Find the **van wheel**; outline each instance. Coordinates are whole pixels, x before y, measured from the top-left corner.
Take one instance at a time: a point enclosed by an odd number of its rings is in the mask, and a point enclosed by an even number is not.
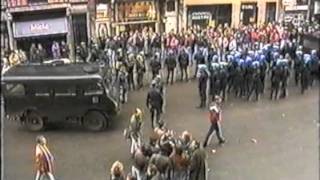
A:
[[[99,131],[103,130],[107,123],[106,120],[105,116],[100,112],[98,111],[89,111],[84,117],[83,125],[89,130],[92,131]]]
[[[26,127],[31,131],[40,131],[44,129],[45,128],[45,124],[44,119],[40,117],[37,113],[33,112],[31,112],[27,114],[25,118],[27,119],[25,119]]]

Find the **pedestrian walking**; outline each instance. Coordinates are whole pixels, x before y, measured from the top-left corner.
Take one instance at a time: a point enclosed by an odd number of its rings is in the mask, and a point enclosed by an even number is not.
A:
[[[38,136],[36,139],[36,150],[35,154],[36,166],[36,175],[35,180],[42,180],[45,178],[49,179],[50,180],[55,180],[54,175],[53,177],[53,172],[54,158],[49,149],[47,146],[47,141],[45,137],[43,136]]]
[[[125,180],[124,167],[122,163],[118,161],[117,161],[115,162],[114,162],[111,168],[111,171],[110,180]]]
[[[215,104],[211,106],[209,110],[210,110],[209,113],[210,127],[208,132],[204,141],[203,147],[205,148],[208,144],[210,138],[213,133],[216,132],[217,137],[219,141],[219,144],[224,144],[225,142],[225,140],[222,134],[221,121],[221,108],[217,105],[219,104]]]
[[[155,126],[155,121],[156,123],[156,125],[159,126],[160,120],[160,116],[162,112],[163,102],[163,97],[161,93],[156,87],[156,83],[154,80],[152,83],[152,86],[147,96],[146,105],[149,109],[151,114],[151,125],[154,130]]]

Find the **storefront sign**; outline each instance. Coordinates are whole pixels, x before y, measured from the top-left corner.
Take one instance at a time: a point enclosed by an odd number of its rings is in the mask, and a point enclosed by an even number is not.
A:
[[[246,5],[242,5],[241,8],[243,10],[253,10],[254,9],[254,5],[249,4],[251,5],[248,4]]]
[[[155,20],[156,16],[156,12],[154,2],[152,1],[140,1],[136,2],[127,2],[119,3],[118,6],[118,12],[119,21],[122,22],[132,21],[143,20]]]
[[[297,0],[283,0],[282,2],[283,6],[293,6],[297,4],[296,1]]]
[[[29,21],[19,22],[14,22],[14,37],[16,38],[27,37],[45,35],[56,34],[60,34],[67,33],[67,22],[65,17],[61,17],[63,18],[59,18],[40,20]]]
[[[301,5],[299,6],[287,6],[285,7],[285,11],[307,11],[308,9],[308,5]]]
[[[97,5],[96,14],[96,20],[99,21],[107,21],[111,16],[108,5],[106,4],[99,4]]]
[[[194,20],[207,20],[211,19],[211,13],[209,12],[193,12],[191,15],[191,19]]]

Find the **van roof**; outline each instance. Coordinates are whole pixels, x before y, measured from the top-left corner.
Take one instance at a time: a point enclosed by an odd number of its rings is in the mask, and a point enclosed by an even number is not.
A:
[[[93,79],[101,79],[99,72],[99,66],[96,64],[85,64],[73,64],[55,65],[57,66],[51,65],[18,65],[11,68],[3,74],[2,81],[6,82],[7,81],[43,81],[58,80],[56,81],[63,80],[70,80]]]

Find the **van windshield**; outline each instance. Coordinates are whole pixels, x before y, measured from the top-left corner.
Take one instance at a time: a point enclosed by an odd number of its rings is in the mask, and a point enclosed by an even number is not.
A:
[[[14,84],[8,83],[9,84],[5,84],[4,89],[4,91],[5,95],[10,96],[24,96],[26,94],[24,85],[19,83],[18,84]]]
[[[105,91],[103,84],[102,86],[102,83],[93,83],[91,84],[90,84],[87,86],[86,87],[84,90],[84,94],[85,96],[96,95],[100,95],[104,94],[104,90]]]

